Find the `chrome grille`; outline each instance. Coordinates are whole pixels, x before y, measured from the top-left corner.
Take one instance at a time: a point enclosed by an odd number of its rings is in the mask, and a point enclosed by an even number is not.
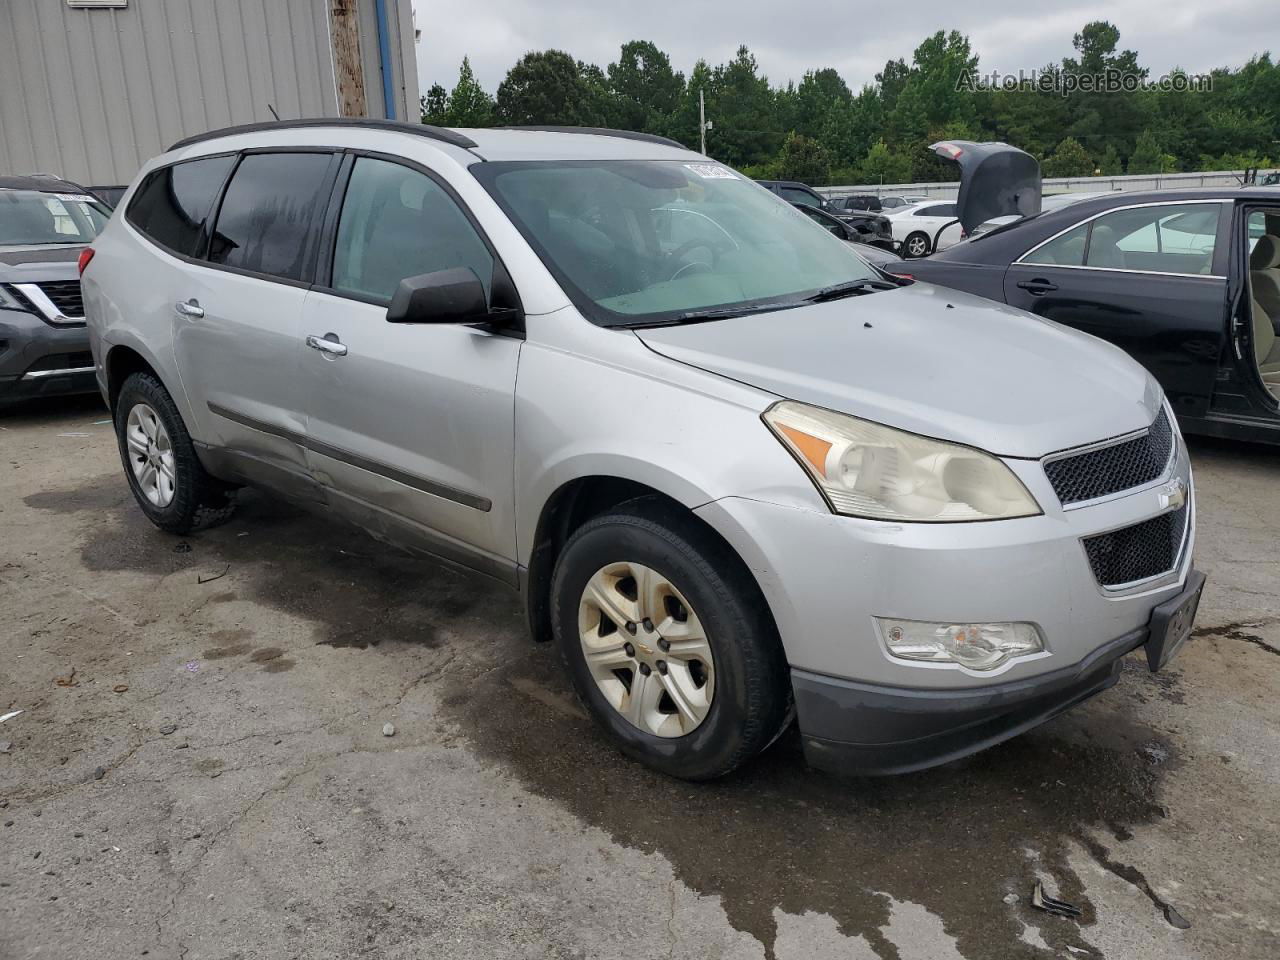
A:
[[[1177,567],[1186,526],[1189,506],[1184,504],[1181,508],[1157,516],[1135,525],[1084,539],[1083,544],[1095,577],[1101,586],[1112,588],[1156,577]]]
[[[1172,454],[1174,445],[1174,430],[1166,412],[1162,410],[1144,435],[1110,445],[1046,461],[1043,468],[1063,506],[1095,499],[1152,482],[1164,474]]]
[[[81,292],[81,283],[77,280],[45,281],[37,283],[41,290],[60,311],[65,316],[72,318],[83,318],[85,313]]]

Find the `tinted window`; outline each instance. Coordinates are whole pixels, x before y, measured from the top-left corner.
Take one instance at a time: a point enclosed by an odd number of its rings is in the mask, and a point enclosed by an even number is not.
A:
[[[478,276],[488,293],[493,272],[493,258],[473,226],[446,191],[428,176],[398,164],[370,158],[359,158],[354,165],[342,208],[334,254],[332,288],[389,301],[402,279],[458,267],[468,267]]]
[[[1080,266],[1084,263],[1085,248],[1089,227],[1087,222],[1072,229],[1024,257],[1023,262],[1029,263],[1051,265]]]
[[[1168,273],[1209,274],[1215,246],[1220,205],[1208,203],[1152,206],[1116,211],[1093,220],[1085,261],[1086,266]]]
[[[129,221],[153,241],[177,253],[192,256],[199,252],[202,238],[216,196],[235,161],[235,156],[219,156],[181,163],[150,173],[131,201],[127,213]]]
[[[821,200],[807,191],[789,187],[783,187],[781,190],[781,195],[790,202],[803,204],[811,206],[821,206]]]
[[[918,209],[915,213],[916,216],[941,217],[955,217],[955,204],[936,204]]]
[[[326,200],[327,175],[332,155],[321,153],[274,153],[246,155],[238,166],[225,193],[209,249],[209,259],[213,262],[287,279],[301,280],[309,273],[317,241],[313,223],[317,222]]]

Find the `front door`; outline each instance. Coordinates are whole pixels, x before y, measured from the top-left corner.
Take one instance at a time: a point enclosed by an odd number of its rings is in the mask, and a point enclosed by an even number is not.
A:
[[[386,308],[401,279],[456,267],[471,268],[489,291],[495,262],[493,253],[451,193],[425,171],[386,159],[361,156],[354,160],[338,220],[329,286],[308,293],[303,309],[302,334],[318,341],[302,355],[308,416],[307,462],[315,478],[329,491],[332,504],[372,532],[403,540],[405,533],[435,553],[509,580],[514,579],[513,438],[516,371],[522,340],[473,324],[393,324],[386,321]]]
[[[1028,252],[1008,269],[1004,280],[1007,303],[1113,342],[1146,366],[1160,382],[1177,415],[1200,418],[1207,413],[1226,339],[1226,255],[1224,203],[1212,202],[1145,204],[1105,213],[1064,232]]]

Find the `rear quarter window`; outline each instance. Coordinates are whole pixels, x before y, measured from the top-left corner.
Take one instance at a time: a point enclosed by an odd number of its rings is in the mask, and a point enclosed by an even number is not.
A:
[[[213,204],[236,159],[234,155],[224,155],[183,162],[157,170],[148,175],[130,202],[125,215],[131,224],[154,242],[171,251],[187,256],[199,255]]]

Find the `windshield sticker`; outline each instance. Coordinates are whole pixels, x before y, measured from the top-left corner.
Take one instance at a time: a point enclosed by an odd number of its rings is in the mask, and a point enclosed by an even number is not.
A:
[[[83,194],[55,194],[56,198],[63,201],[91,203],[95,202],[95,198],[89,195]]]
[[[683,165],[699,177],[705,179],[738,179],[737,175],[727,168],[715,163],[688,163]]]

